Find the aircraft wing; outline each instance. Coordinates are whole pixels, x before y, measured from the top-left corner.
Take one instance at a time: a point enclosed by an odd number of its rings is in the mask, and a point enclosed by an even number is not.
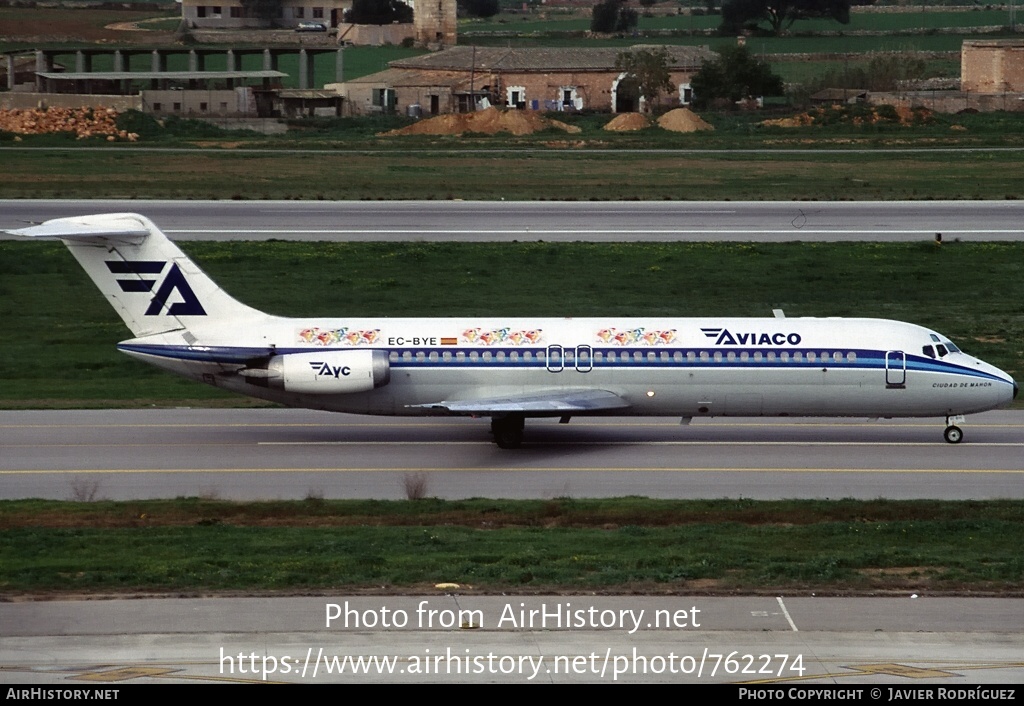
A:
[[[474,414],[483,415],[499,413],[552,414],[584,413],[627,409],[631,405],[617,395],[609,391],[596,389],[569,389],[535,393],[517,394],[483,398],[443,401],[409,406],[413,408],[440,409],[456,414]]]

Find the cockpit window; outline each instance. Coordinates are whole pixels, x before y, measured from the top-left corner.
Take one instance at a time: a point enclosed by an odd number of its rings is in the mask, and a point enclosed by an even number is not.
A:
[[[942,338],[938,335],[934,333],[929,333],[929,337],[935,345],[935,350],[940,358],[952,353],[961,353],[961,350],[957,346],[947,339]],[[930,356],[929,352],[923,349],[925,354]],[[924,346],[925,349],[929,348],[929,346]]]
[[[935,358],[935,353],[933,347],[928,345],[922,347],[922,352],[927,356],[931,358]]]

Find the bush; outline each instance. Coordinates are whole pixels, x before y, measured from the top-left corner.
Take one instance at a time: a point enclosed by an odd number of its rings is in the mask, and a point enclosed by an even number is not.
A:
[[[190,138],[205,137],[219,137],[225,134],[224,130],[206,121],[172,116],[160,120],[148,114],[133,110],[119,114],[116,120],[116,125],[118,129],[138,134],[142,140],[154,140],[166,137]]]
[[[159,137],[163,132],[163,128],[159,121],[152,116],[135,110],[129,110],[117,116],[115,123],[118,129],[137,134],[143,139],[151,139]]]
[[[736,102],[753,97],[783,95],[784,89],[782,79],[771,71],[770,67],[753,56],[747,47],[732,46],[718,49],[718,58],[704,63],[702,67],[694,76],[691,82],[697,107],[716,106],[735,106]]]

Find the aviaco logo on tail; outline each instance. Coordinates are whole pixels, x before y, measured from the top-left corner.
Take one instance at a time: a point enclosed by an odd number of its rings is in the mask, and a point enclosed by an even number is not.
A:
[[[309,364],[312,370],[314,370],[316,377],[326,376],[337,379],[341,376],[348,377],[351,373],[351,368],[348,366],[331,366],[328,362],[315,361],[317,362],[310,361]]]
[[[768,332],[743,332],[735,333],[723,328],[702,328],[700,328],[706,337],[715,339],[715,345],[800,345],[802,338],[798,333]]]
[[[204,316],[206,312],[177,264],[172,264],[170,269],[157,288],[145,315],[159,315],[165,311],[169,315]],[[113,275],[136,275],[134,277],[116,280],[122,291],[130,293],[141,293],[152,292],[158,277],[167,265],[167,261],[106,261],[106,265]],[[167,301],[176,290],[181,300],[167,306]]]

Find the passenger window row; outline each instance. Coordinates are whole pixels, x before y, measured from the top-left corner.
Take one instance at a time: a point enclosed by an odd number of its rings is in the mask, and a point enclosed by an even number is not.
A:
[[[647,362],[652,363],[715,362],[822,363],[855,363],[858,355],[854,352],[822,351],[767,352],[729,351],[647,351],[591,351],[587,349],[579,352],[579,362],[603,362],[612,363]],[[496,350],[485,350],[458,351],[416,350],[390,351],[389,359],[392,363],[403,362],[494,362],[547,362],[547,350]],[[560,351],[551,351],[551,361],[572,363],[576,356],[572,348]],[[935,358],[934,354],[929,354],[930,346],[925,346],[925,354]],[[947,354],[945,348],[940,345],[941,355]]]

